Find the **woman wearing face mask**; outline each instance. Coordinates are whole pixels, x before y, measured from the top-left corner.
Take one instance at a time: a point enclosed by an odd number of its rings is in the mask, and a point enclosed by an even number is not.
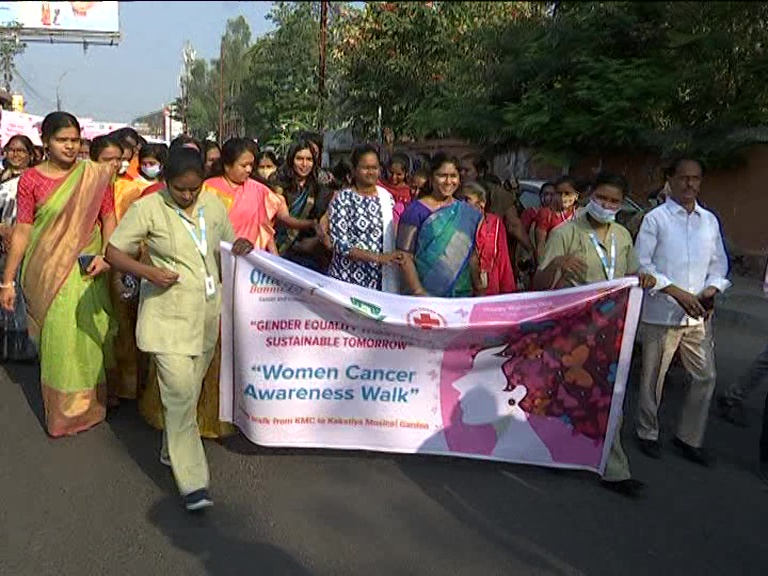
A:
[[[256,171],[257,175],[266,181],[269,181],[271,177],[275,174],[279,166],[279,163],[276,154],[271,150],[267,149],[259,152],[256,157],[257,170]]]
[[[159,143],[147,143],[141,147],[139,154],[139,163],[140,177],[139,179],[142,184],[149,185],[162,181],[162,169],[167,159],[168,152],[168,148],[165,144]]]
[[[585,209],[576,218],[553,231],[548,241],[544,255],[534,280],[535,289],[544,290],[585,285],[637,274],[639,266],[629,231],[614,221],[627,191],[627,183],[623,177],[602,172],[596,179],[591,199]],[[632,479],[627,458],[621,445],[619,424],[603,478],[603,486],[627,496],[634,496],[645,486],[642,482]],[[642,288],[652,288],[655,284],[654,276],[638,274]]]
[[[327,269],[330,259],[330,253],[319,234],[321,227],[319,223],[326,211],[332,196],[330,189],[320,184],[316,176],[317,161],[312,151],[312,144],[305,138],[290,146],[285,165],[275,175],[277,184],[283,192],[289,211],[289,215],[299,221],[309,220],[318,223],[313,229],[292,228],[281,222],[277,227],[276,240],[278,251],[285,258],[313,270],[323,272]]]
[[[119,173],[126,167],[125,158],[121,163],[115,185],[116,216],[119,221],[132,203],[140,198],[147,188],[157,185],[162,186],[162,166],[167,155],[167,147],[163,144],[149,143],[142,145],[138,155],[139,161],[139,176],[132,179]]]
[[[402,265],[403,282],[408,293],[419,296],[452,297],[468,297],[473,295],[484,295],[475,245],[477,230],[482,218],[481,212],[467,203],[456,200],[453,196],[460,184],[459,160],[438,152],[432,160],[429,194],[411,203],[400,218],[398,226],[397,249],[407,253]]]
[[[139,179],[140,175],[138,155],[141,147],[146,144],[146,140],[139,135],[135,129],[128,127],[123,127],[112,132],[111,135],[122,143],[123,151],[123,161],[118,171],[119,176],[129,180]]]
[[[573,220],[557,228],[551,235],[534,281],[535,288],[541,290],[582,285],[636,274],[639,266],[636,259],[631,237],[628,230],[614,221],[624,199],[627,185],[623,177],[603,172],[597,178],[592,196],[584,210]],[[645,288],[653,280],[652,276],[640,275]]]
[[[23,135],[14,135],[7,142],[4,150],[6,161],[6,167],[0,179],[0,267],[4,266],[16,222],[18,185],[21,175],[34,164],[34,146],[30,139]],[[25,361],[35,359],[36,349],[27,332],[26,307],[22,293],[19,289],[17,293],[17,301],[13,313],[0,310],[0,360]],[[18,276],[15,281],[20,282]]]
[[[196,412],[204,375],[213,356],[218,338],[221,303],[220,241],[233,242],[233,254],[242,255],[254,248],[247,240],[237,239],[221,201],[214,195],[203,190],[204,165],[201,153],[179,147],[170,152],[165,168],[167,188],[132,205],[111,240],[107,253],[109,261],[118,269],[142,279],[141,300],[137,332],[138,347],[152,356],[156,366],[163,409],[164,429],[161,461],[170,466],[187,510],[193,511],[213,505],[208,492],[209,471],[196,419]],[[147,247],[148,263],[139,262],[135,257],[142,245]]]
[[[111,167],[78,160],[80,144],[80,128],[76,117],[64,112],[54,112],[44,118],[41,137],[47,149],[48,160],[23,174],[18,185],[18,219],[0,287],[0,302],[5,310],[12,310],[16,301],[16,275],[23,258],[21,281],[27,303],[30,333],[39,340],[42,392],[48,433],[53,437],[75,434],[102,422],[106,412],[104,404],[107,372],[113,366],[112,349],[115,326],[110,317],[111,309],[106,273],[109,267],[102,255],[115,226]]]

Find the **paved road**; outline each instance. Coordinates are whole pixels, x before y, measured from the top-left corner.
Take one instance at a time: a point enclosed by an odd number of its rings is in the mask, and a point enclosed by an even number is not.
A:
[[[455,459],[344,452],[259,449],[238,438],[224,444],[207,442],[217,506],[203,518],[190,518],[180,507],[169,472],[156,459],[161,436],[143,424],[132,405],[125,405],[106,423],[78,437],[50,441],[39,424],[38,374],[34,368],[10,366],[0,378],[0,574],[5,575],[262,575],[476,575],[580,574],[597,575],[765,575],[768,571],[768,495],[754,475],[760,398],[753,399],[750,430],[735,429],[713,418],[709,438],[720,459],[711,471],[694,466],[668,450],[660,462],[647,460],[628,442],[634,473],[650,485],[644,501],[629,501],[600,489],[592,475]],[[722,386],[757,352],[767,335],[723,323],[718,328],[718,359]],[[668,402],[678,406],[679,380],[671,379]]]

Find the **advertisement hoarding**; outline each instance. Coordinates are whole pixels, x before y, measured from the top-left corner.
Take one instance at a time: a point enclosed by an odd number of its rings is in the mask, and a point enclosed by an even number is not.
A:
[[[0,26],[7,26],[17,24],[21,26],[20,36],[24,39],[33,39],[37,36],[49,37],[78,35],[83,37],[96,36],[119,36],[119,1],[85,2],[57,2],[19,1],[17,2],[0,2]]]

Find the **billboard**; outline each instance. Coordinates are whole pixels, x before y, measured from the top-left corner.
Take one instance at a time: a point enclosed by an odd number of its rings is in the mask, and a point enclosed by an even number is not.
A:
[[[22,28],[21,36],[25,38],[39,36],[51,36],[80,34],[84,36],[99,35],[119,36],[119,1],[73,2],[65,2],[17,1],[15,2],[0,2],[0,26],[6,26],[18,23]]]
[[[44,117],[40,116],[7,110],[3,110],[0,119],[0,145],[5,146],[10,138],[14,135],[21,134],[30,138],[34,145],[42,145],[41,138],[41,127]],[[120,122],[102,122],[87,118],[78,118],[81,128],[81,137],[92,141],[94,137],[112,132],[128,125]]]

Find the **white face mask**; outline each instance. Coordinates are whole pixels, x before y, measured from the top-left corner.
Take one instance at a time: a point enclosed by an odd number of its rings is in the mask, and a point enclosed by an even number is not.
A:
[[[598,222],[603,224],[607,224],[615,221],[616,216],[619,211],[618,209],[614,210],[603,207],[599,202],[593,199],[586,205],[587,213]]]
[[[152,179],[156,179],[160,175],[162,168],[160,165],[148,165],[141,168],[143,174],[148,178]]]
[[[118,170],[118,174],[122,175],[125,174],[130,166],[130,162],[127,160],[123,160],[121,163],[120,167]]]

